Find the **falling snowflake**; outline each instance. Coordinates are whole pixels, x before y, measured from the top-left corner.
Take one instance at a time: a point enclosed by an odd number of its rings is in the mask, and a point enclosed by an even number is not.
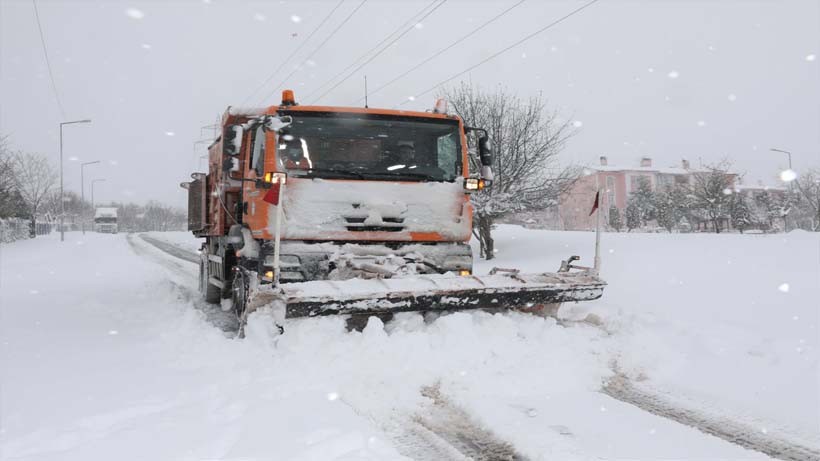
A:
[[[524,51],[521,55],[521,58],[526,59],[527,57],[526,51],[525,53]]]
[[[421,29],[425,27],[424,26],[423,23],[419,23],[421,22],[417,23],[416,23],[414,27],[417,29]]]
[[[39,291],[37,290],[30,290],[29,293],[33,295],[39,294]]]
[[[69,157],[69,160],[72,161],[78,161],[79,159],[79,158],[75,156],[73,156]]]
[[[731,195],[733,192],[734,191],[730,188],[726,188],[722,191],[724,195]]]
[[[556,46],[551,46],[550,49],[551,52],[555,52],[559,50],[558,49]]]
[[[651,436],[652,435],[656,434],[657,430],[653,428],[648,431],[648,432]]]
[[[266,21],[266,16],[260,13],[255,13],[253,17],[256,21],[262,22]]]
[[[579,128],[583,126],[583,122],[578,120],[576,120],[572,122],[573,127],[578,128]]]
[[[416,98],[413,96],[408,96],[407,100],[408,99],[410,101],[415,101]]]
[[[790,169],[785,169],[787,170],[783,170],[780,174],[780,179],[784,182],[789,182],[794,181],[797,177],[797,175],[795,171]]]
[[[114,160],[110,160],[112,161],[109,161],[109,164],[113,166],[114,166],[118,165],[118,161]]]
[[[148,50],[152,48],[153,47],[149,44],[144,43],[140,46],[144,49]]]
[[[650,73],[654,73],[654,68],[651,67],[646,70]]]
[[[314,67],[316,66],[316,62],[313,60],[307,60],[306,63],[307,66]]]
[[[605,406],[601,406],[600,409],[601,412],[606,412],[607,410]]]
[[[676,79],[679,77],[679,73],[680,72],[672,70],[674,71],[671,71],[667,74],[668,78],[672,79]]]
[[[789,284],[787,283],[783,283],[778,286],[778,290],[784,293],[785,293],[789,292],[790,288]]]
[[[727,99],[731,102],[733,102],[737,100],[737,96],[736,95],[732,93],[727,96]]]
[[[706,122],[702,120],[697,121],[697,127],[702,127],[706,126]]]
[[[300,16],[296,15],[292,15],[290,18],[290,20],[294,23],[299,23],[303,20],[302,19]]]
[[[607,251],[611,254],[614,254],[615,253],[615,249],[610,249]]]
[[[114,335],[118,335],[118,331],[116,330],[110,330],[108,333],[108,334],[113,336]]]
[[[530,417],[533,417],[537,416],[537,411],[534,409],[530,409],[527,411],[527,415]]]
[[[331,392],[327,394],[327,399],[330,401],[334,401],[338,399],[339,398],[339,394],[335,392]]]
[[[125,11],[126,15],[133,19],[140,19],[144,18],[145,14],[141,10],[134,8],[130,8]]]
[[[810,54],[805,57],[805,59],[806,61],[811,62],[816,60],[816,55],[814,54]]]
[[[171,137],[175,136],[175,132],[170,131],[166,131],[165,134],[167,136]]]

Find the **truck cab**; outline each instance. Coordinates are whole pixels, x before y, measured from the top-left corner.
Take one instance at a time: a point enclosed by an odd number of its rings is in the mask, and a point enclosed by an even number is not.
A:
[[[109,233],[116,234],[118,231],[117,212],[117,208],[109,207],[100,207],[95,209],[94,224],[94,231],[101,233]]]

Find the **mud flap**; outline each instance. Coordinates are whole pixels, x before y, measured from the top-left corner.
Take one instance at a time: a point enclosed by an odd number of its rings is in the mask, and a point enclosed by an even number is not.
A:
[[[317,281],[261,286],[251,293],[249,309],[253,310],[266,305],[272,305],[284,310],[285,318],[348,314],[384,314],[401,312],[485,309],[527,308],[576,301],[587,301],[601,298],[606,282],[587,272],[574,273],[513,274],[503,273],[481,276],[435,275],[421,275],[403,278],[335,281]]]

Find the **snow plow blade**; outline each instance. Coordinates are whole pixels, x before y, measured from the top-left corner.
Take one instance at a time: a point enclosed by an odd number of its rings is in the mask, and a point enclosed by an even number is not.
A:
[[[438,275],[421,275],[402,278],[380,279],[354,279],[342,281],[316,281],[282,284],[277,287],[270,285],[262,285],[251,295],[249,307],[251,311],[267,305],[285,308],[285,318],[289,318],[352,314],[369,315],[419,311],[433,311],[481,309],[529,308],[567,302],[596,300],[601,297],[606,283],[598,277],[585,272],[533,274],[502,273],[480,276]]]

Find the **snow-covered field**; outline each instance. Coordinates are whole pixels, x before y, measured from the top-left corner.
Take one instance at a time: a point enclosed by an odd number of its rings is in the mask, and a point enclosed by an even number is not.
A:
[[[761,455],[615,400],[599,390],[616,370],[644,385],[767,431],[785,431],[815,439],[820,420],[817,338],[820,267],[820,238],[806,233],[765,236],[718,235],[605,234],[603,276],[610,284],[601,300],[562,309],[562,316],[581,317],[591,310],[604,320],[604,329],[581,324],[562,326],[554,321],[522,314],[458,313],[425,323],[419,315],[404,315],[385,325],[374,318],[363,332],[346,332],[342,318],[294,320],[278,338],[264,316],[251,319],[245,340],[234,339],[208,320],[195,296],[195,265],[163,254],[137,237],[70,233],[62,244],[57,236],[0,246],[0,459],[63,460],[198,459],[267,460],[437,459],[429,439],[417,430],[420,423],[446,423],[428,389],[435,389],[477,427],[488,429],[528,459],[658,459],[663,458],[766,459]],[[593,234],[537,231],[502,225],[497,232],[498,266],[537,270],[555,270],[560,259],[575,253],[590,262]],[[191,250],[198,245],[189,234],[153,234]],[[492,267],[481,261],[479,271]]]

